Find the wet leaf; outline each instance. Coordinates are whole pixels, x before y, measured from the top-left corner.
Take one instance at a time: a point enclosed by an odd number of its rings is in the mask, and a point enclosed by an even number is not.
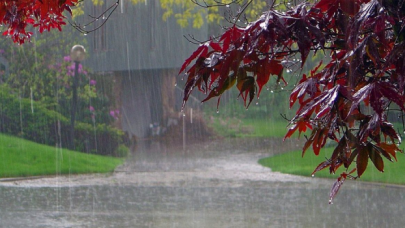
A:
[[[328,167],[331,165],[331,161],[330,160],[326,160],[328,161],[325,161],[319,164],[311,174],[312,176],[316,174],[315,173]]]
[[[284,141],[287,138],[291,137],[295,132],[298,128],[299,134],[300,136],[302,132],[306,132],[307,128],[312,129],[312,127],[309,122],[309,121],[304,119],[300,119],[292,124],[289,128],[287,133],[284,138]]]
[[[47,0],[49,1],[0,1],[0,24],[5,26],[3,35],[11,38],[15,43],[22,44],[30,40],[33,33],[30,26],[37,27],[40,33],[54,29],[61,30],[61,26],[66,24],[66,13],[71,14],[70,7],[78,4],[78,0],[53,1]]]
[[[220,61],[220,60],[222,57],[221,53],[217,52],[213,52],[212,54],[208,53],[206,54],[210,56],[209,57],[204,59],[204,63],[207,68],[212,68],[216,66]]]
[[[350,150],[346,141],[346,136],[343,136],[340,140],[338,144],[334,150],[332,154],[330,159],[331,163],[330,169],[330,173],[335,173],[338,168],[343,164],[345,164],[345,167],[347,167],[351,164],[348,164],[349,158],[347,151]]]
[[[211,41],[209,44],[211,48],[215,51],[219,51],[222,52],[222,47],[220,46],[221,45],[215,42]]]
[[[349,177],[352,179],[357,179],[353,177],[350,175],[356,171],[356,169],[352,169],[349,173],[344,172],[340,174],[340,175],[334,183],[330,191],[329,198],[329,204],[332,204],[333,200],[336,196],[341,187],[346,179]]]
[[[244,31],[241,29],[235,26],[233,26],[230,28],[221,36],[220,41],[221,42],[223,42],[223,51],[227,51],[232,43],[233,43],[239,40],[243,34]]]
[[[317,118],[319,118],[323,116],[328,110],[330,110],[337,100],[339,88],[339,85],[336,86],[323,92],[319,95],[315,97],[314,97],[307,102],[306,101],[305,105],[298,110],[297,113],[300,117],[309,116],[317,109],[319,110],[322,106],[323,107],[322,112],[317,113]]]
[[[367,55],[373,62],[376,65],[380,63],[380,56],[379,51],[376,45],[377,41],[376,39],[369,37],[367,39],[367,44],[365,47],[365,51]]]
[[[380,127],[381,127],[381,130],[384,136],[386,137],[388,136],[394,143],[396,139],[400,145],[401,141],[401,138],[399,134],[397,133],[392,124],[387,122],[383,122]]]
[[[307,140],[303,148],[302,153],[302,155],[303,157],[306,151],[312,143],[312,145],[313,151],[315,155],[319,155],[319,153],[322,147],[325,145],[327,137],[326,134],[328,132],[328,128],[314,128],[312,131],[310,138],[308,139]]]
[[[366,99],[370,99],[370,104],[377,114],[381,115],[384,110],[384,106],[385,102],[380,98],[384,97],[393,102],[397,104],[401,109],[405,111],[404,100],[403,96],[402,96],[400,91],[395,88],[392,84],[387,82],[378,80],[378,81],[373,82],[366,85],[357,91],[353,96],[353,101],[351,109],[349,114],[359,105],[361,101],[365,101]]]
[[[379,153],[376,149],[373,148],[369,150],[369,157],[370,159],[373,163],[376,168],[381,172],[385,171],[384,170],[384,163],[382,159],[382,158]]]
[[[337,179],[332,186],[331,191],[330,189],[329,200],[329,204],[332,204],[333,200],[336,196],[341,187],[346,179],[346,175],[342,176],[341,176],[338,178]]]
[[[357,153],[356,165],[358,177],[361,177],[362,173],[363,174],[367,167],[369,156],[369,150],[368,152],[369,147],[361,145],[360,144],[356,150],[358,154]]]
[[[304,103],[303,102],[304,95],[308,94],[310,97],[314,96],[318,93],[320,92],[318,88],[319,84],[317,83],[317,79],[312,77],[307,79],[305,74],[304,76],[303,74],[303,78],[299,84],[295,87],[291,93],[290,98],[290,108],[293,106],[297,99],[301,100],[300,101],[300,104]]]
[[[232,88],[236,81],[236,77],[232,75],[228,77],[227,77],[223,83],[221,83],[221,85],[214,88],[213,88],[209,94],[202,102],[204,102],[214,97],[216,97],[220,96],[227,90],[231,88]],[[218,109],[220,98],[218,98],[217,107]]]
[[[239,80],[238,79],[237,87],[239,90],[240,91],[239,96],[243,96],[242,97],[245,103],[245,107],[248,107],[252,100],[254,99],[256,88],[254,77],[248,76],[246,78]],[[249,96],[249,100],[247,100],[248,98],[248,94]]]
[[[268,61],[263,62],[263,64],[257,71],[257,79],[256,81],[259,88],[258,92],[258,96],[259,96],[262,89],[265,84],[269,81],[270,75],[281,75],[283,68],[283,67],[279,61],[274,59],[271,59]]]
[[[302,60],[301,67],[302,67],[306,61],[307,57],[310,52],[310,48],[312,45],[312,40],[306,25],[301,21],[296,21],[295,24],[293,31],[296,37],[300,37],[297,42],[299,50],[301,54],[301,62]]]
[[[184,71],[189,64],[195,59],[199,56],[204,57],[208,51],[208,49],[207,44],[202,44],[204,45],[200,45],[195,52],[194,50],[193,54],[188,58],[187,58],[183,64],[180,69],[179,74]]]
[[[397,162],[396,154],[397,152],[401,152],[402,154],[402,150],[398,148],[399,147],[395,144],[390,144],[383,142],[379,144],[379,145],[383,151],[389,154],[388,157],[386,154],[385,157],[390,160],[390,159],[389,155],[393,157]],[[384,152],[383,154],[385,154]]]

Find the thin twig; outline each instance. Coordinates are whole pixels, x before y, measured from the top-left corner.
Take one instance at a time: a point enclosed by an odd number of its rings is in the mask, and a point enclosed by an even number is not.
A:
[[[100,14],[101,15],[96,16],[88,15],[88,16],[93,19],[89,22],[83,25],[81,25],[75,22],[70,22],[69,20],[69,24],[74,28],[80,32],[84,34],[87,34],[95,31],[104,26],[114,11],[116,10],[120,3],[120,0],[117,0],[117,1]],[[88,30],[86,27],[94,23],[100,19],[104,21],[98,26],[97,26],[93,29]],[[107,15],[107,16],[104,15],[108,14]]]

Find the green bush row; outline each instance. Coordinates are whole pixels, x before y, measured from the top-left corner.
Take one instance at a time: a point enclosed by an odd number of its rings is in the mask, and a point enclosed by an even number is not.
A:
[[[32,101],[29,99],[19,98],[18,94],[13,93],[11,89],[1,86],[0,89],[0,132],[21,137],[39,143],[55,146],[67,147],[69,142],[70,130],[70,120],[61,114],[39,102]],[[92,124],[76,122],[75,129],[75,149],[82,152],[105,155],[118,156],[125,155],[121,146],[125,141],[125,134],[121,131],[105,124]]]

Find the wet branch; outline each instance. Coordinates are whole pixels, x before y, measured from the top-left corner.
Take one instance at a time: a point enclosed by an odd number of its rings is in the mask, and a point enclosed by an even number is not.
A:
[[[80,32],[86,35],[87,34],[95,31],[104,26],[107,21],[117,8],[120,3],[120,0],[117,0],[115,3],[110,6],[104,11],[99,15],[95,16],[92,15],[88,15],[88,16],[93,19],[89,22],[83,25],[79,24],[75,22],[70,22],[69,20],[69,24],[74,28]],[[102,22],[102,23],[94,28],[92,29],[86,29],[86,27],[93,24],[100,20],[101,18]]]

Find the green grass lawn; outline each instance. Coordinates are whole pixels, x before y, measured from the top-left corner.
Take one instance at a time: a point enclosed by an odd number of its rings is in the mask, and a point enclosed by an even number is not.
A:
[[[265,158],[259,160],[259,164],[272,169],[270,170],[285,173],[310,177],[315,168],[327,157],[329,158],[334,148],[325,148],[320,152],[319,156],[315,156],[311,150],[307,151],[304,157],[301,156],[301,151],[296,151]],[[379,172],[374,166],[374,165],[369,159],[367,171],[357,180],[385,183],[398,184],[405,184],[405,175],[403,172],[405,169],[405,155],[400,152],[397,156],[398,161],[391,162],[385,159],[384,160],[384,173]],[[325,169],[316,173],[315,177],[337,178],[340,173],[344,171],[344,167],[342,166],[335,175],[329,174],[329,169]],[[355,163],[351,164],[355,166]]]
[[[93,173],[102,173],[111,172],[119,165],[123,163],[124,159],[82,153],[40,144],[14,137],[0,134],[0,178],[9,177],[19,177],[43,175],[68,174]]]
[[[227,137],[264,137],[283,138],[287,132],[287,121],[264,119],[231,118],[211,117],[211,125],[218,134]],[[310,177],[314,169],[322,162],[332,154],[334,147],[329,147],[322,150],[319,156],[315,156],[310,147],[303,158],[300,151],[295,151],[266,158],[260,159],[259,163],[264,166],[270,168],[274,171],[285,173]],[[402,173],[405,168],[405,155],[400,153],[397,156],[398,161],[390,162],[384,158],[384,173],[379,172],[374,166],[374,164],[369,160],[367,169],[359,180],[366,181],[397,184],[405,184],[405,175]],[[329,174],[329,168],[316,173],[315,177],[332,178],[337,178],[344,169],[342,166],[335,175]],[[396,123],[396,129],[402,129],[402,124]],[[297,137],[297,131],[291,138]]]

